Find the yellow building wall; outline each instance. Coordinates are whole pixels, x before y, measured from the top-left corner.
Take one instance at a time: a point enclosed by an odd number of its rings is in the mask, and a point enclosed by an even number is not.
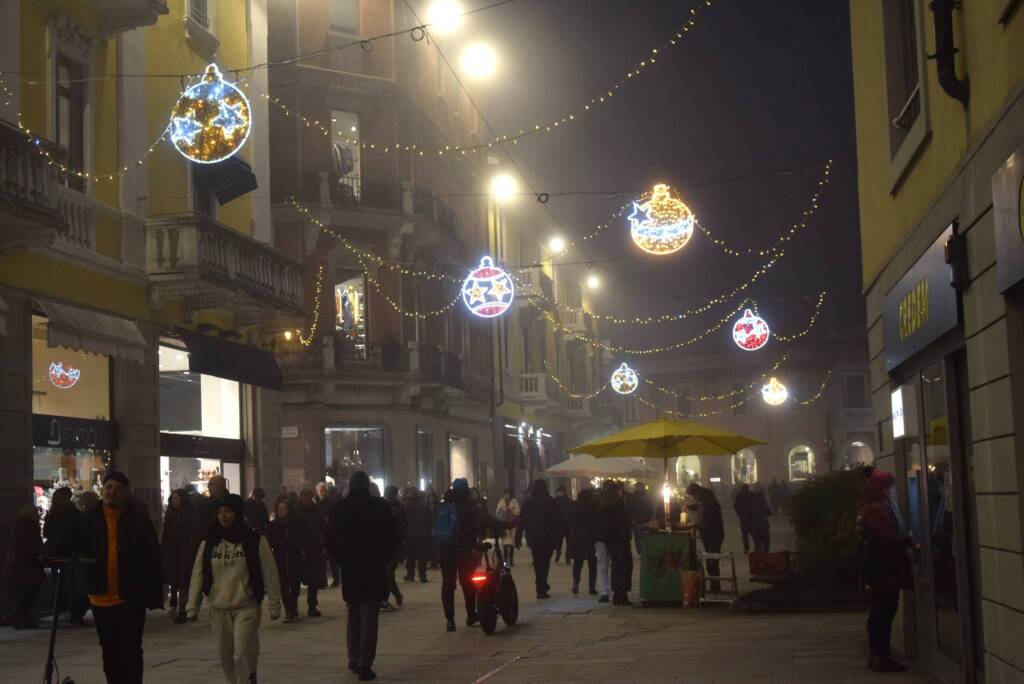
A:
[[[890,153],[884,55],[884,41],[881,2],[851,0],[850,7],[860,206],[864,288],[869,286],[930,206],[937,199],[966,152],[990,129],[1007,99],[1024,81],[1024,17],[1020,12],[1004,27],[996,23],[1003,0],[986,0],[963,5],[966,11],[954,13],[958,76],[970,76],[970,101],[967,111],[939,87],[934,60],[925,61],[925,83],[930,134],[902,181],[890,195]],[[925,1],[920,9],[924,20],[924,49],[927,54],[935,54],[933,19]]]

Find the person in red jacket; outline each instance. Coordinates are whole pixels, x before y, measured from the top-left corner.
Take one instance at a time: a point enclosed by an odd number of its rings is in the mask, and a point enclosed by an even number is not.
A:
[[[877,672],[903,672],[908,668],[892,659],[890,647],[892,623],[898,608],[900,590],[912,588],[912,579],[909,554],[912,541],[895,500],[895,478],[891,473],[875,470],[869,475],[859,500],[856,523],[856,530],[860,551],[861,581],[864,588],[871,596],[871,606],[867,624],[870,651],[869,668]]]

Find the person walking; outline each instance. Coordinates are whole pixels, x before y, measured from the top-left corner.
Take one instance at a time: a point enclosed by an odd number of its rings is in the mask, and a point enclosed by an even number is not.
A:
[[[3,575],[9,588],[11,611],[5,616],[4,624],[8,624],[19,630],[25,628],[33,628],[38,627],[35,612],[35,604],[44,580],[43,565],[39,557],[43,554],[43,543],[40,534],[38,510],[32,504],[25,504],[20,508],[9,535]]]
[[[514,549],[515,529],[521,515],[521,508],[519,502],[514,496],[510,489],[505,489],[502,496],[497,505],[494,517],[508,526],[508,530],[502,532],[503,555],[510,566],[514,566]],[[505,543],[506,537],[510,543]]]
[[[314,502],[320,509],[324,520],[328,520],[332,506],[337,501],[337,488],[332,484],[329,485],[325,482],[318,482],[314,489],[315,493]],[[330,572],[331,578],[330,588],[336,588],[340,586],[340,578],[336,564],[327,553],[328,559],[327,561]]]
[[[160,553],[156,533],[145,506],[129,495],[129,479],[120,471],[109,471],[104,475],[100,502],[81,517],[79,529],[65,545],[54,551],[60,555],[80,554],[96,561],[87,567],[89,600],[102,651],[103,670],[108,684],[138,684],[142,682],[144,665],[142,643],[146,610],[164,609]]]
[[[170,588],[170,607],[176,609],[175,623],[179,624],[187,622],[186,610],[189,598],[191,576],[196,553],[202,539],[197,526],[190,499],[184,489],[178,489],[171,492],[164,518],[161,539],[161,554],[164,577]],[[199,587],[192,587],[196,592]]]
[[[749,515],[751,506],[754,498],[754,494],[747,484],[742,484],[739,489],[733,501],[733,508],[739,519],[744,553],[749,553],[750,547],[751,528],[749,522]]]
[[[281,612],[281,598],[275,560],[265,537],[248,525],[244,516],[244,503],[240,495],[228,494],[217,501],[217,524],[210,529],[196,554],[191,577],[192,593],[188,600],[187,615],[193,619],[198,615],[200,594],[207,596],[213,632],[217,642],[222,671],[228,684],[256,684],[259,649],[259,631],[264,597],[268,597],[270,620],[278,620]]]
[[[558,530],[559,537],[555,546],[555,561],[556,565],[561,559],[563,542],[567,541],[572,507],[572,502],[567,493],[565,487],[560,485],[555,492],[555,500],[559,515],[560,524]],[[571,563],[566,543],[566,548],[565,559],[567,564]]]
[[[393,596],[397,606],[401,606],[404,600],[403,594],[399,588],[395,576],[396,571],[403,558],[403,544],[408,526],[401,500],[399,499],[397,486],[390,485],[385,488],[384,498],[391,508],[395,523],[395,527],[398,534],[399,543],[392,558],[388,562],[386,570],[386,576],[388,587],[388,597]],[[396,609],[386,597],[381,607],[382,610],[389,611]]]
[[[275,561],[285,613],[284,623],[291,623],[299,619],[298,612],[298,596],[300,592],[302,575],[302,534],[297,517],[292,511],[292,505],[286,495],[282,495],[275,504],[273,520],[269,523],[267,537]]]
[[[72,502],[72,490],[67,487],[60,487],[54,491],[51,501],[51,505],[46,515],[43,527],[44,550],[48,550],[66,545],[78,527],[82,513]],[[64,565],[59,576],[59,589],[63,600],[57,610],[62,611],[66,609],[70,612],[70,624],[85,626],[84,616],[89,607],[85,589],[85,572],[77,563]]]
[[[695,498],[699,507],[697,529],[706,553],[720,554],[724,538],[724,524],[721,507],[713,491],[693,482],[687,488],[686,492]],[[707,571],[709,575],[718,576],[720,572],[719,560],[710,558],[707,562]],[[710,586],[712,591],[720,591],[720,581],[711,581]]]
[[[303,487],[300,493],[298,510],[296,516],[299,522],[300,540],[302,551],[302,581],[306,584],[307,598],[307,617],[319,617],[323,614],[318,609],[318,590],[326,585],[326,556],[325,552],[326,520],[320,508],[314,501],[312,488]]]
[[[556,500],[549,494],[546,481],[539,479],[533,483],[530,496],[523,502],[519,526],[515,534],[515,545],[517,549],[521,547],[522,538],[524,534],[533,559],[536,593],[538,599],[550,599],[548,579],[552,555],[560,544],[564,528],[563,519]]]
[[[407,583],[415,581],[417,570],[420,583],[427,583],[427,568],[431,553],[431,535],[433,523],[433,517],[420,491],[415,487],[410,486],[406,491],[405,499],[402,504],[406,524],[405,545],[405,561],[406,573],[404,579]]]
[[[391,507],[386,501],[370,496],[370,478],[365,472],[357,471],[350,478],[348,495],[335,504],[330,516],[328,530],[329,552],[340,568],[343,599],[347,606],[347,643],[348,667],[363,681],[376,679],[376,675],[372,668],[376,656],[380,604],[387,598],[386,566],[399,547],[399,537]]]
[[[432,521],[436,519],[436,515],[440,504],[440,500],[432,485],[428,490],[425,496],[425,502],[430,513]],[[436,569],[440,568],[439,549],[432,529],[431,537],[430,560],[428,564],[428,569]]]
[[[631,524],[632,539],[635,546],[637,557],[642,553],[641,540],[647,525],[654,516],[654,506],[648,492],[643,483],[637,483],[635,489],[632,494],[627,494],[626,504]]]
[[[625,504],[623,486],[617,482],[607,482],[597,506],[596,519],[596,538],[603,543],[610,566],[610,581],[613,605],[632,605],[627,595],[631,587],[633,561],[630,545],[632,534],[631,524]],[[607,603],[607,593],[602,597]]]
[[[588,594],[597,595],[596,584],[597,570],[595,545],[596,529],[596,502],[593,489],[585,488],[579,494],[571,512],[567,551],[572,559],[572,594],[578,594],[583,565],[585,561],[588,567]]]
[[[771,511],[763,491],[752,492],[752,497],[747,512],[745,523],[753,539],[754,551],[760,553],[768,553],[770,540],[770,523],[769,518]]]
[[[890,473],[875,469],[868,478],[859,498],[856,522],[856,533],[858,541],[858,562],[862,587],[871,595],[871,602],[867,625],[869,641],[869,669],[882,673],[907,671],[907,667],[893,659],[890,645],[893,619],[898,609],[901,590],[913,588],[909,553],[913,542],[895,499],[895,477]]]
[[[244,508],[244,514],[247,524],[260,533],[266,535],[269,522],[269,512],[265,502],[266,494],[264,489],[260,487],[254,487],[249,498],[245,501]]]

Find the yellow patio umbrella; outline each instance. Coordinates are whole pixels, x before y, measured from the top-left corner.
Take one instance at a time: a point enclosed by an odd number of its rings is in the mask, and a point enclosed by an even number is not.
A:
[[[666,524],[666,529],[670,529],[669,520],[668,460],[675,457],[695,455],[732,455],[747,447],[766,444],[765,442],[715,427],[690,421],[675,421],[662,419],[628,428],[612,435],[568,449],[569,453],[586,453],[598,458],[629,457],[641,457],[645,459],[660,458],[664,463],[665,484],[663,490]]]

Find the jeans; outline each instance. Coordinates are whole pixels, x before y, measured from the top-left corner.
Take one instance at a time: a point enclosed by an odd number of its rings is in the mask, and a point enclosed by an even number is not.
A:
[[[362,669],[370,669],[374,662],[377,646],[380,603],[376,601],[354,602],[347,603],[348,614],[347,621],[347,644],[348,660],[350,664],[357,665]]]
[[[899,603],[899,589],[873,594],[871,598],[870,610],[867,622],[870,654],[877,658],[886,658],[891,657],[890,647],[892,627],[892,622],[896,614]]]
[[[145,608],[142,604],[130,603],[124,603],[111,607],[92,607],[93,615],[102,651],[103,668],[108,684],[140,684],[143,680],[143,653],[142,644],[145,619]]]
[[[598,589],[600,596],[608,596],[610,591],[610,557],[608,552],[607,545],[603,542],[596,542],[595,546],[597,561]]]
[[[454,597],[456,581],[461,585],[466,607],[467,615],[473,618],[476,614],[476,591],[471,578],[475,571],[477,563],[472,550],[460,548],[446,548],[442,547],[439,551],[440,564],[442,575],[442,585],[441,594],[443,610],[447,620],[454,620]]]
[[[611,587],[613,595],[616,599],[626,599],[631,586],[633,562],[629,541],[606,544],[611,563]]]
[[[585,562],[588,566],[588,589],[593,593],[596,589],[597,565],[596,557],[592,556],[586,559],[580,558],[573,558],[572,571],[573,584],[576,588],[580,583],[583,565]]]
[[[542,546],[540,547],[530,547],[534,563],[535,585],[536,591],[538,596],[546,594],[550,587],[548,583],[548,579],[551,563],[552,555],[556,550],[549,546]]]
[[[412,580],[417,572],[420,580],[425,581],[427,578],[427,566],[430,554],[430,543],[431,541],[429,537],[419,537],[406,540],[407,552],[405,563],[407,580]]]

